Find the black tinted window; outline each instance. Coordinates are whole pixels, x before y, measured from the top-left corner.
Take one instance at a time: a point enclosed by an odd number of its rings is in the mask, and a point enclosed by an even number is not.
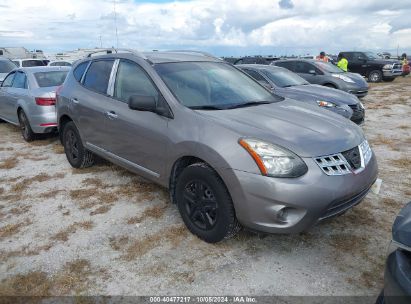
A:
[[[21,72],[17,72],[14,79],[13,83],[13,87],[16,88],[23,88],[21,89],[27,88],[26,81],[26,76],[25,74]]]
[[[10,74],[4,79],[4,80],[2,84],[2,87],[11,87],[15,74],[14,72]]]
[[[84,82],[84,86],[90,89],[100,93],[106,93],[114,60],[100,60],[92,62],[85,76]]]
[[[261,83],[268,84],[269,84],[267,80],[261,75],[257,72],[253,70],[245,69],[244,71],[249,75],[256,80]]]
[[[278,66],[288,69],[292,71],[294,70],[294,66],[293,64],[294,62],[289,61],[285,61],[283,62],[276,62],[275,65]]]
[[[121,61],[118,68],[114,91],[114,97],[122,101],[128,102],[131,95],[153,96],[157,102],[159,93],[145,72],[138,65],[128,61]]]
[[[47,64],[41,60],[26,60],[22,61],[22,67],[29,67],[42,66],[46,66]]]
[[[315,67],[309,63],[300,61],[301,62],[296,62],[295,67],[295,72],[298,73],[309,73],[310,70],[314,70],[315,72]]]
[[[66,77],[67,73],[67,71],[51,71],[49,72],[40,72],[34,73],[35,78],[39,87],[49,87],[60,86],[64,81]]]
[[[73,74],[75,79],[80,82],[83,75],[89,63],[89,61],[87,61],[80,64],[74,69]]]

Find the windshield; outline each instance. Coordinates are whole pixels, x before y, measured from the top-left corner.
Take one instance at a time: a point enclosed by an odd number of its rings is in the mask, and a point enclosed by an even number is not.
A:
[[[294,73],[284,69],[277,69],[267,69],[266,68],[265,73],[268,77],[276,86],[281,87],[288,87],[300,85],[305,85],[309,84],[307,81],[298,75]]]
[[[374,59],[372,60],[379,59],[379,57],[375,54],[372,52],[365,52],[366,57],[369,59]]]
[[[213,62],[180,62],[178,63],[165,63],[155,65],[155,69],[179,102],[185,106],[194,109],[226,109],[241,106],[255,105],[261,103],[269,103],[281,100],[283,99],[275,96],[249,77],[228,64]]]
[[[40,72],[34,73],[35,78],[39,87],[49,87],[60,86],[64,81],[68,72],[66,71],[52,71],[48,72]]]
[[[11,62],[12,61],[6,60],[1,60],[0,63],[0,73],[9,73],[11,71],[16,68],[16,65]]]
[[[315,63],[318,68],[324,72],[335,73],[343,73],[346,72],[336,66],[330,63],[318,61],[315,62]]]

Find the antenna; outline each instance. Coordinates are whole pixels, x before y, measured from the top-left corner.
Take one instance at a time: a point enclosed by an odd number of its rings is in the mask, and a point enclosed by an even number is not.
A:
[[[114,17],[115,25],[116,41],[116,47],[118,48],[119,41],[118,39],[118,35],[117,20],[116,5],[116,0],[113,0],[114,4]]]

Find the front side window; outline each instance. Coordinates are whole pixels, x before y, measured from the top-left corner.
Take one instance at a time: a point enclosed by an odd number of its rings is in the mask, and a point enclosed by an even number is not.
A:
[[[84,81],[84,86],[96,92],[106,94],[110,77],[111,71],[113,66],[114,60],[99,60],[91,63],[91,64],[85,76]]]
[[[158,100],[159,94],[157,90],[149,78],[149,76],[145,73],[141,67],[136,64],[129,61],[121,60],[118,67],[117,75],[114,88],[114,98],[115,98],[121,101],[128,102],[130,96],[134,95],[149,96],[153,96],[157,102]]]
[[[292,61],[285,61],[281,62],[274,63],[276,64],[274,65],[279,66],[285,68],[289,70],[294,71],[294,62]]]
[[[34,76],[39,87],[53,87],[62,85],[65,80],[66,77],[68,72],[66,71],[50,71],[48,72],[38,72],[34,73]]]
[[[311,70],[315,70],[315,67],[312,65],[306,62],[302,61],[297,61],[295,65],[295,72],[297,73],[301,73],[308,74]]]
[[[18,88],[22,89],[27,88],[26,77],[26,75],[22,72],[17,72],[14,79],[12,87],[13,86],[14,88]]]
[[[330,63],[318,61],[316,64],[317,68],[321,70],[322,71],[332,73],[343,73],[344,71],[336,66]]]
[[[89,63],[89,61],[88,61],[80,63],[74,70],[73,73],[75,79],[80,82],[83,75]]]
[[[11,73],[4,79],[4,80],[2,84],[2,87],[11,87],[12,85],[15,74],[15,72]]]
[[[46,66],[46,64],[41,60],[26,60],[22,61],[22,67],[31,67],[42,66]]]
[[[154,67],[160,76],[179,102],[185,106],[194,109],[225,109],[244,106],[261,103],[272,103],[283,99],[275,96],[247,76],[230,65],[224,63],[210,62],[179,62],[175,63],[168,63],[158,64]]]
[[[298,75],[290,71],[285,69],[278,68],[274,70],[268,69],[264,71],[266,75],[276,86],[281,87],[288,87],[300,85],[305,85],[309,84],[307,81]]]

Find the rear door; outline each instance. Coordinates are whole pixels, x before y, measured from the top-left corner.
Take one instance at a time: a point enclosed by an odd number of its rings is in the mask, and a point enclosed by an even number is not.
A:
[[[132,95],[151,96],[157,101],[157,104],[166,102],[148,74],[144,70],[141,66],[134,62],[129,60],[121,59],[118,64],[116,76],[112,92],[112,98],[108,109],[109,114],[106,118],[107,123],[107,127],[105,131],[105,146],[109,152],[115,154],[119,159],[143,174],[147,174],[151,177],[157,178],[164,173],[166,156],[166,144],[168,141],[168,118],[164,117],[152,112],[131,110],[128,106],[129,99]]]
[[[1,87],[0,88],[0,117],[1,117],[9,121],[11,121],[11,117],[7,114],[9,112],[8,107],[11,102],[10,100],[12,97],[10,93],[10,89],[11,89],[16,72],[11,72],[4,80]]]
[[[15,122],[13,123],[18,123],[17,108],[18,101],[21,99],[26,99],[28,96],[28,87],[27,78],[25,73],[21,71],[17,71],[14,78],[13,82],[12,87],[9,88],[10,97],[8,100],[6,112],[7,116],[10,117],[10,121]],[[26,113],[28,118],[30,122],[30,113]]]
[[[98,59],[92,61],[81,81],[81,86],[74,90],[71,96],[70,104],[74,117],[77,117],[78,126],[83,140],[88,144],[104,149],[105,138],[106,134],[106,113],[110,110],[111,100],[107,94],[107,90],[113,67],[114,59]]]

